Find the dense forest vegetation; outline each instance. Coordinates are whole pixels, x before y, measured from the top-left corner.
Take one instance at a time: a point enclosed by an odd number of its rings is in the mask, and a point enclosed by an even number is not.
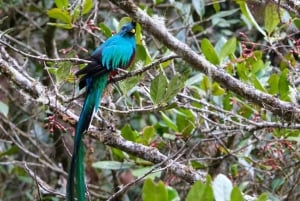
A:
[[[0,0],[0,200],[64,200],[68,173],[72,151],[74,132],[86,90],[79,90],[76,72],[87,64],[94,49],[120,30],[126,22],[136,21],[136,53],[134,62],[128,69],[120,71],[111,78],[88,132],[84,134],[87,200],[162,201],[168,200],[205,201],[278,200],[293,201],[300,200],[300,57],[300,5],[298,0],[135,0]]]

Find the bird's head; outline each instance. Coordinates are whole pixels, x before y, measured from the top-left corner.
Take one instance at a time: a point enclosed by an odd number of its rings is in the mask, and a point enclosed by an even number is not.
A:
[[[126,24],[121,28],[121,31],[119,33],[120,35],[125,36],[134,36],[136,31],[136,24],[135,22],[131,22]]]

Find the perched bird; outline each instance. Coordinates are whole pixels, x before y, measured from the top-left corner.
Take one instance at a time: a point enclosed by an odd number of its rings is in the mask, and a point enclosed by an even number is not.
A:
[[[79,89],[86,88],[86,95],[82,110],[76,127],[73,152],[68,176],[67,191],[67,201],[74,201],[74,186],[76,186],[77,200],[80,201],[85,201],[85,182],[84,159],[84,147],[82,139],[82,135],[88,128],[91,122],[94,112],[96,112],[103,92],[107,84],[108,79],[111,72],[121,68],[123,69],[128,67],[134,59],[136,46],[135,37],[135,31],[136,23],[132,21],[131,23],[125,24],[119,32],[111,37],[98,47],[91,55],[91,62],[85,67],[77,72],[76,71],[76,76],[81,76],[79,83]]]

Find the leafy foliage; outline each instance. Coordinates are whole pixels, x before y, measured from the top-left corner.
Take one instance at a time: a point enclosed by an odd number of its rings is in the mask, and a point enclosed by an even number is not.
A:
[[[165,24],[172,35],[184,42],[227,76],[234,77],[240,85],[233,91],[227,90],[230,83],[213,80],[210,72],[199,72],[180,58],[170,57],[171,51],[138,24],[136,30],[137,51],[132,66],[127,70],[135,75],[120,72],[112,78],[102,101],[101,107],[93,122],[94,127],[103,130],[108,128],[118,133],[128,142],[157,149],[173,162],[157,165],[144,158],[140,150],[130,154],[121,148],[105,146],[87,134],[84,139],[87,148],[86,169],[90,200],[108,200],[116,191],[117,186],[131,184],[130,188],[123,192],[124,200],[183,200],[190,201],[199,200],[234,201],[247,200],[247,195],[258,201],[275,200],[299,200],[299,189],[299,120],[293,119],[289,121],[272,113],[269,104],[252,101],[242,84],[271,96],[275,102],[290,103],[299,108],[299,66],[300,44],[299,34],[300,22],[299,15],[284,5],[289,2],[275,4],[271,1],[220,1],[214,0],[170,1],[156,0],[152,1],[136,1],[139,7],[160,24]],[[83,67],[85,63],[69,61],[78,58],[89,58],[90,53],[102,42],[118,31],[123,24],[132,20],[122,10],[109,2],[56,0],[52,1],[1,1],[0,40],[0,62],[5,61],[35,84],[26,86],[26,82],[16,83],[17,77],[8,74],[1,65],[0,74],[0,187],[5,190],[0,195],[2,200],[63,200],[65,179],[76,119],[67,112],[78,114],[81,108],[81,95],[74,72]],[[204,180],[190,184],[169,169],[176,162],[187,168],[179,171],[198,172],[209,175]],[[42,82],[46,97],[38,96],[29,90]],[[4,42],[28,54],[21,54],[11,49]],[[144,178],[142,184],[133,181],[140,176]],[[48,103],[53,100],[58,104],[54,108]],[[42,100],[43,104],[36,104],[35,100]],[[56,60],[48,60],[44,58],[61,58]]]

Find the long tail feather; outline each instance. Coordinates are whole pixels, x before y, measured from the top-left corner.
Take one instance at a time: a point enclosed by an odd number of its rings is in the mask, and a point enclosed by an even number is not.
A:
[[[108,77],[108,73],[105,73],[99,77],[92,79],[87,85],[87,91],[86,96],[76,129],[74,141],[73,153],[68,177],[67,190],[67,201],[74,201],[74,187],[76,184],[76,189],[77,197],[78,201],[85,201],[85,180],[84,161],[84,157],[85,153],[84,146],[82,139],[82,135],[88,128],[91,122],[94,111],[96,111],[99,104],[100,99],[104,90],[106,86]],[[74,181],[74,177],[76,174],[76,181]]]

